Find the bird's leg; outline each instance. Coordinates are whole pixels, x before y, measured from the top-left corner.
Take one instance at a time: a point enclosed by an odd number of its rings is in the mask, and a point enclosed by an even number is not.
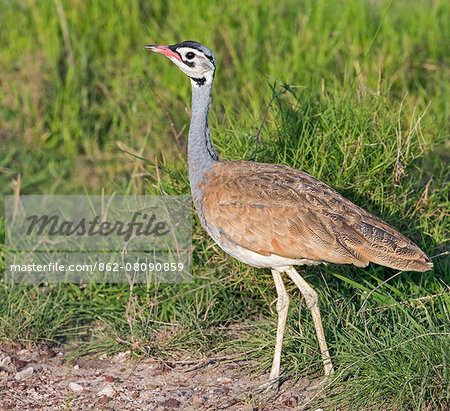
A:
[[[326,376],[330,375],[334,372],[332,363],[327,346],[324,334],[320,312],[318,294],[298,273],[292,266],[285,271],[297,286],[303,295],[307,305],[311,312],[321,352]]]
[[[289,298],[280,273],[280,272],[272,268],[272,273],[277,293],[277,299],[276,308],[278,315],[277,333],[276,338],[274,354],[272,366],[268,382],[262,385],[268,390],[277,387],[279,383],[280,365],[281,360],[282,344],[285,327],[289,306]]]
[[[277,300],[276,308],[278,315],[278,320],[277,331],[274,355],[270,376],[270,380],[274,380],[279,378],[280,370],[281,353],[282,349],[282,344],[289,305],[290,300],[283,282],[281,275],[279,271],[273,269],[272,272],[277,292],[278,299]]]

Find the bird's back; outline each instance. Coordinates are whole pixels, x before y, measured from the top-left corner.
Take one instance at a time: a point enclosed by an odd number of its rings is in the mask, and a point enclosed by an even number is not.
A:
[[[202,211],[207,224],[221,234],[224,240],[263,256],[273,255],[298,260],[303,259],[321,262],[344,263],[365,266],[372,262],[400,270],[426,271],[432,269],[432,264],[428,256],[411,241],[385,222],[352,203],[324,183],[304,172],[287,166],[263,163],[218,161],[209,170],[202,185]]]

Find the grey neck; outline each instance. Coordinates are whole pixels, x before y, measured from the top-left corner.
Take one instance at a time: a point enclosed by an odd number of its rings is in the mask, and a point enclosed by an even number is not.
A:
[[[205,81],[201,86],[195,80],[191,80],[192,88],[192,112],[188,140],[188,155],[189,177],[194,202],[196,202],[199,185],[203,180],[206,173],[213,165],[213,161],[219,161],[219,158],[214,149],[211,141],[208,120],[208,114],[211,102],[211,96],[213,77]]]

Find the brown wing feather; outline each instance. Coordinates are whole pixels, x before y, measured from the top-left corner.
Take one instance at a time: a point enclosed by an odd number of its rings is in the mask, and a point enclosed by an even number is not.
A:
[[[319,180],[302,171],[286,166],[271,164],[247,162],[217,162],[206,176],[203,199],[204,215],[209,224],[219,229],[236,244],[263,255],[275,254],[284,257],[296,259],[306,259],[336,263],[351,263],[357,266],[365,266],[371,262],[402,270],[426,271],[432,267],[430,260],[415,244],[385,222],[355,205]]]

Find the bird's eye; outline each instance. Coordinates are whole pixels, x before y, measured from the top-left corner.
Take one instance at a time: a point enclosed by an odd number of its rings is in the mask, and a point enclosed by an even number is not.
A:
[[[196,55],[192,52],[187,52],[189,53],[186,53],[185,57],[190,60],[194,58],[195,56]]]

